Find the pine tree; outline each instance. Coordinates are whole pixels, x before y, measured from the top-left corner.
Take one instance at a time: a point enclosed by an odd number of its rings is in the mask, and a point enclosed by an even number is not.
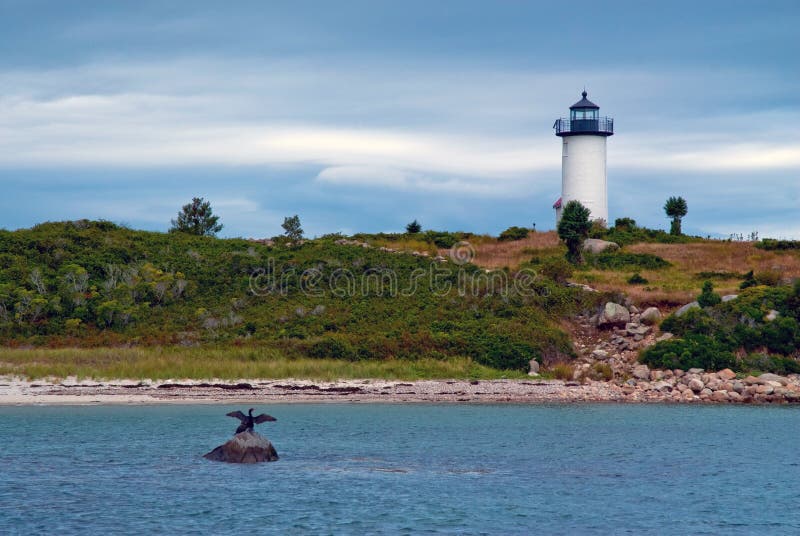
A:
[[[194,197],[191,202],[183,206],[176,219],[171,220],[172,226],[169,232],[181,232],[198,235],[213,236],[223,228],[223,225],[218,223],[219,217],[214,215],[210,203],[202,198]]]
[[[301,226],[300,220],[298,214],[291,217],[285,217],[282,227],[284,230],[284,234],[290,242],[296,244],[303,239],[304,232]]]
[[[688,207],[686,201],[681,197],[676,197],[672,196],[665,202],[664,209],[668,217],[672,218],[670,230],[670,234],[678,236],[682,234],[681,225],[681,220],[688,212]]]
[[[592,224],[589,218],[590,214],[590,210],[584,206],[579,201],[573,200],[567,203],[564,208],[557,229],[559,237],[565,242],[568,250],[566,256],[567,260],[574,264],[579,264],[583,262],[582,253],[582,247],[583,243],[588,237]]]
[[[410,223],[406,225],[406,232],[410,234],[415,234],[421,232],[422,228],[420,223],[415,219]]]

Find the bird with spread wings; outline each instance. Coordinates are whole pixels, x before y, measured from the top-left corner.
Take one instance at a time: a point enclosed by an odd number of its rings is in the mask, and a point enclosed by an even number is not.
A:
[[[265,422],[275,421],[278,419],[266,414],[261,414],[257,416],[253,416],[254,408],[250,408],[248,414],[246,415],[239,410],[225,414],[227,416],[239,419],[241,423],[236,430],[236,434],[247,431],[252,432],[255,424],[259,424]]]

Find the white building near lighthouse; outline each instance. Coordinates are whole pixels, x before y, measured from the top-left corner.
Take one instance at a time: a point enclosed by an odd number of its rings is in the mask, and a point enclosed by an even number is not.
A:
[[[569,118],[561,118],[556,120],[553,127],[557,136],[562,137],[562,195],[553,206],[556,212],[556,225],[561,217],[562,207],[572,200],[577,200],[591,211],[590,220],[602,220],[608,225],[607,181],[606,164],[606,139],[613,134],[613,118],[599,116],[599,107],[587,99],[587,92],[584,90],[580,101],[571,106]]]

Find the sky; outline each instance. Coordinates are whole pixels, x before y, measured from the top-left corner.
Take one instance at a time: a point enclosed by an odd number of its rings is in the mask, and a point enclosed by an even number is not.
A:
[[[74,1],[0,0],[0,228],[15,229],[55,220],[105,219],[142,229],[166,231],[181,206],[196,196],[209,200],[224,226],[220,236],[269,237],[280,233],[283,217],[298,214],[307,234],[401,231],[414,218],[426,228],[495,234],[511,225],[554,228],[553,204],[561,190],[561,146],[551,127],[587,89],[590,99],[615,120],[615,135],[608,139],[609,218],[632,217],[642,226],[669,228],[662,206],[667,197],[680,194],[689,202],[684,232],[717,236],[758,232],[762,236],[800,239],[800,2],[790,1],[578,1],[563,2],[442,0],[366,1]]]

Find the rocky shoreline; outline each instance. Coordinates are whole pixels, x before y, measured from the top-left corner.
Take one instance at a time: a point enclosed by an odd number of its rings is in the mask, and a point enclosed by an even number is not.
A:
[[[598,381],[587,379],[580,381],[541,380],[431,380],[410,382],[375,380],[351,380],[332,382],[316,382],[305,380],[242,380],[233,382],[181,380],[159,382],[124,380],[102,382],[69,378],[59,381],[26,381],[19,378],[0,378],[0,405],[75,404],[237,403],[242,402],[267,403],[502,403],[694,403],[783,404],[800,402],[800,377],[768,375],[757,377],[736,378],[732,372],[706,373],[698,370],[682,371],[645,371],[646,367],[636,370],[641,379]]]
[[[63,380],[31,381],[16,377],[0,376],[0,405],[49,404],[108,404],[325,402],[452,403],[635,403],[786,404],[800,403],[800,375],[738,375],[729,369],[716,372],[699,369],[679,370],[652,370],[638,361],[640,350],[673,336],[657,329],[663,313],[653,306],[641,311],[634,304],[608,302],[596,315],[578,315],[572,329],[577,358],[569,364],[569,381],[543,379],[539,376],[540,364],[532,359],[528,380],[452,380],[394,381],[369,379],[333,381],[244,379],[235,381],[211,380],[114,380],[110,381],[78,380],[73,376]],[[677,316],[697,305],[693,302],[677,310]],[[722,297],[724,301],[736,299],[736,295]]]

